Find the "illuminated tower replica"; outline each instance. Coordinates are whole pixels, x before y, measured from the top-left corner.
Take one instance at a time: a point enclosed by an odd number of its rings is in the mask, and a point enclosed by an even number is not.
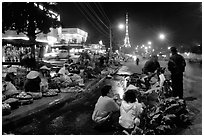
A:
[[[124,47],[131,47],[129,39],[128,30],[128,13],[126,13],[126,33],[124,41]]]

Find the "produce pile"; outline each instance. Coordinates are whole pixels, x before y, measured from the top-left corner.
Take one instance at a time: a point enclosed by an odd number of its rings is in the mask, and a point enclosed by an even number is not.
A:
[[[69,87],[62,89],[61,90],[62,93],[75,92],[80,93],[78,92],[82,92],[86,89],[84,89],[78,86],[74,86],[76,87]]]
[[[48,85],[50,89],[57,89],[69,87],[75,86],[79,85],[80,81],[84,81],[83,80],[80,75],[76,74],[73,74],[69,76],[60,76],[58,75],[52,78],[50,83]]]
[[[140,128],[143,130],[143,134],[152,135],[158,135],[173,134],[176,129],[181,128],[190,124],[190,120],[188,114],[189,113],[184,100],[174,97],[169,97],[171,98],[166,98],[162,100],[158,103],[153,106],[154,107],[149,107],[145,108],[143,113],[140,118],[141,122]]]

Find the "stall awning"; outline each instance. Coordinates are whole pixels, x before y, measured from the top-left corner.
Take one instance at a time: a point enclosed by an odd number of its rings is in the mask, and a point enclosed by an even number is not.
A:
[[[2,39],[2,45],[9,44],[10,44],[20,47],[29,47],[29,46],[34,44],[38,46],[41,45],[46,45],[48,44],[44,42],[40,42],[34,41],[36,42],[31,43],[31,41],[22,39]]]

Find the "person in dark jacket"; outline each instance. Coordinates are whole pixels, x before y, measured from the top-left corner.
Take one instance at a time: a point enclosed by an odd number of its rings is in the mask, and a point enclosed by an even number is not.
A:
[[[39,72],[35,71],[31,71],[27,74],[26,78],[26,82],[25,80],[24,86],[25,92],[40,92],[40,84],[41,80],[39,76]]]
[[[136,65],[139,65],[139,58],[137,57],[136,61]]]
[[[182,57],[184,56],[182,56],[177,53],[177,49],[175,47],[171,47],[170,49],[172,53],[172,54],[169,60],[168,65],[168,69],[171,73],[172,86],[173,92],[173,96],[175,97],[179,96],[178,97],[182,99],[183,97],[183,73],[185,70],[186,63],[184,58]]]
[[[156,55],[152,55],[150,59],[146,62],[143,69],[143,73],[149,75],[149,73],[153,73],[158,69],[160,68],[160,65],[158,61],[158,57]]]

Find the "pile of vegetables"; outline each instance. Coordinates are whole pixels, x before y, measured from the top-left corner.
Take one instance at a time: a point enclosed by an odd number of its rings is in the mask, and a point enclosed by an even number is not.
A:
[[[185,100],[173,97],[172,97],[162,100],[161,102],[154,106],[145,108],[143,113],[141,116],[141,123],[140,127],[143,131],[143,134],[147,134],[152,135],[156,134],[159,135],[172,134],[173,130],[174,131],[176,130],[174,129],[181,128],[184,124],[185,126],[190,124],[190,120],[188,114],[188,110],[186,107]]]

